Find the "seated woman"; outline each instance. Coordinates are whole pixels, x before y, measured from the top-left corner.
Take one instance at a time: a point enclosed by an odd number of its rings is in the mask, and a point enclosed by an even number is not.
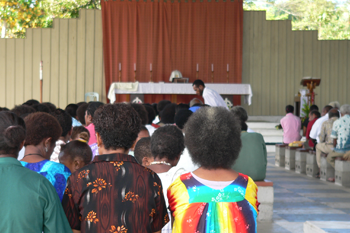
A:
[[[267,156],[267,152],[265,142],[263,136],[259,133],[252,132],[250,133],[247,132],[248,127],[246,123],[241,121],[241,137],[242,147],[240,151],[239,155],[232,167],[232,169],[240,173],[246,174],[250,177],[255,181],[262,181],[266,178]]]
[[[72,133],[70,141],[78,140],[82,140],[87,142],[86,143],[89,141],[90,135],[89,131],[83,126],[75,126],[77,127],[73,127]]]
[[[18,153],[23,146],[26,135],[26,127],[23,119],[10,112],[0,112],[0,171],[1,177],[0,182],[1,190],[0,194],[1,208],[6,214],[1,217],[0,228],[0,232],[5,233],[10,233],[14,232],[18,233],[27,232],[71,232],[68,222],[65,216],[59,199],[56,194],[55,190],[47,179],[40,175],[23,167],[17,159]]]
[[[182,174],[185,173],[185,170],[176,166],[184,149],[184,138],[183,134],[180,129],[173,125],[165,125],[165,126],[158,128],[153,134],[151,138],[151,152],[154,159],[148,167],[150,169],[157,173],[157,174],[161,180],[163,187],[163,193],[166,194],[167,190],[171,183]],[[171,232],[171,223],[169,222],[162,230],[162,232]],[[165,196],[165,202],[168,207],[168,201]]]
[[[50,161],[50,157],[55,147],[55,143],[61,135],[62,130],[58,121],[51,114],[38,112],[29,115],[24,119],[27,128],[27,132],[24,147],[25,145],[25,151],[23,159],[21,161],[22,165],[46,177],[55,188],[60,200],[62,200],[67,180],[71,173],[67,167],[62,164]]]
[[[168,194],[169,206],[174,219],[173,229],[173,233],[184,232],[228,232],[232,233],[241,232],[257,232],[256,220],[258,212],[257,191],[257,186],[250,177],[236,172],[231,167],[239,155],[241,145],[239,121],[228,111],[224,108],[220,107],[209,107],[197,110],[189,119],[185,126],[185,144],[188,149],[194,163],[198,164],[200,167],[193,172],[181,175],[168,189]]]
[[[96,139],[99,149],[99,153],[90,164],[74,172],[68,180],[67,188],[63,198],[62,204],[69,222],[73,230],[89,233],[122,232],[155,232],[159,233],[163,227],[169,220],[162,190],[162,185],[158,176],[151,170],[140,165],[133,156],[128,155],[128,151],[136,140],[141,127],[141,120],[138,113],[128,104],[107,104],[96,110],[93,121],[96,132]]]
[[[71,172],[72,173],[81,168],[87,165],[91,162],[92,158],[92,152],[89,146],[86,140],[86,142],[78,140],[73,141],[66,144],[61,146],[61,151],[59,155],[59,161],[60,163],[65,165]]]

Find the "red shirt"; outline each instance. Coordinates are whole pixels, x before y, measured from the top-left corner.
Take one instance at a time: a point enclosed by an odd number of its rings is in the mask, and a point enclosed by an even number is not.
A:
[[[308,143],[311,148],[315,147],[314,146],[314,144],[310,138],[310,132],[314,123],[315,123],[318,118],[313,119],[315,120],[309,121],[307,128],[306,135],[306,139],[308,139],[309,140]]]

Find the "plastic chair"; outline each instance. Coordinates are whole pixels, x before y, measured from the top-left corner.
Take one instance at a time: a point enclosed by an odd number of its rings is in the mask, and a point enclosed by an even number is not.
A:
[[[99,101],[99,94],[95,92],[89,92],[85,94],[85,102],[89,102],[87,100],[89,97],[89,101],[95,101]],[[96,100],[95,99],[96,97]]]

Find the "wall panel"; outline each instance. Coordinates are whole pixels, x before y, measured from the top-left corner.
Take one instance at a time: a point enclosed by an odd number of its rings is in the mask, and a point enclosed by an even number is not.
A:
[[[295,96],[302,87],[300,84],[301,79],[308,76],[321,78],[321,86],[316,88],[316,104],[321,108],[330,102],[336,100],[343,104],[350,103],[350,95],[347,90],[348,81],[350,73],[350,41],[319,41],[317,38],[317,31],[292,31],[290,21],[269,21],[264,18],[261,22],[257,22],[260,18],[255,16],[262,14],[260,12],[245,11],[244,16],[243,67],[243,72],[242,83],[251,83],[253,92],[252,105],[241,104],[247,109],[249,115],[284,115],[284,105],[293,104]],[[259,33],[260,29],[251,26],[258,24],[263,28],[263,38],[259,38],[251,36]],[[261,55],[255,52],[260,50],[256,45],[262,45],[262,68],[259,61],[255,57]],[[261,69],[262,76],[251,77]],[[255,40],[262,40],[262,44]],[[256,87],[257,83],[261,86]]]
[[[304,77],[309,76],[321,78],[321,86],[316,88],[316,104],[321,107],[336,99],[342,104],[349,103],[350,95],[347,90],[348,80],[350,73],[350,41],[317,41],[317,31],[292,31],[290,21],[270,21],[266,20],[265,12],[244,12],[243,47],[243,68],[242,83],[251,83],[254,96],[250,107],[242,103],[250,115],[284,115],[284,105],[293,104],[295,94],[301,89],[300,80]],[[49,101],[62,108],[71,103],[84,101],[84,93],[92,91],[99,93],[102,101],[106,102],[106,93],[104,83],[104,78],[102,45],[102,31],[101,10],[81,10],[78,19],[54,19],[53,28],[27,30],[25,39],[0,39],[0,83],[0,105],[10,108],[27,100],[33,98],[39,99],[39,66],[41,59],[43,63],[43,102]]]

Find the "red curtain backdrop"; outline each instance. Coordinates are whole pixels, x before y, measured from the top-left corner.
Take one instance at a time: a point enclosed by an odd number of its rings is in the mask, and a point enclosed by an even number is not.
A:
[[[103,43],[106,84],[107,93],[111,83],[120,81],[125,82],[134,82],[134,68],[136,64],[136,80],[140,82],[150,82],[150,64],[152,64],[152,81],[157,82],[161,81],[168,82],[172,70],[178,70],[192,82],[196,79],[196,67],[199,66],[199,78],[208,83],[212,82],[212,63],[214,67],[213,83],[241,83],[242,69],[243,23],[243,0],[225,0],[212,1],[205,0],[201,2],[197,0],[183,1],[177,1],[161,0],[157,1],[141,0],[137,1],[133,0],[102,0]],[[229,64],[229,77],[227,81],[227,64]],[[121,77],[119,80],[119,64],[121,64]]]

